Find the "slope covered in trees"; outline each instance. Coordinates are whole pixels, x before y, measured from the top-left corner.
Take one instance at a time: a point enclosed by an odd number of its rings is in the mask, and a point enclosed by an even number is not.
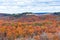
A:
[[[39,13],[37,16],[37,14],[29,13],[29,14],[28,13],[25,13],[21,14],[17,15],[19,14],[7,14],[9,15],[4,14],[0,14],[2,17],[0,17],[0,40],[60,40],[60,19],[59,12],[57,15],[56,13],[50,14],[46,15],[48,14],[44,15],[40,15],[39,17]],[[27,14],[28,14],[27,16],[26,14]]]

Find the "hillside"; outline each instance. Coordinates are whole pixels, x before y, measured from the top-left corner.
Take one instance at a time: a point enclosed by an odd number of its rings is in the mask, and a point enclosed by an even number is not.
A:
[[[0,32],[1,36],[0,34],[0,40],[48,40],[46,39],[51,40],[59,40],[60,38],[60,13],[42,13],[44,14],[40,13],[33,13],[29,12],[31,13],[25,13],[19,14],[21,13],[17,14],[8,14],[0,13]]]
[[[52,14],[48,13],[28,13],[16,14],[10,14],[0,13],[0,20],[2,20],[13,21],[26,22],[31,22],[43,20],[48,19],[49,16],[51,21],[52,19],[53,18],[53,19],[57,19],[55,18],[54,17],[58,17],[60,21],[60,15],[59,17],[60,13],[50,13]],[[52,17],[52,18],[51,18],[51,17]]]

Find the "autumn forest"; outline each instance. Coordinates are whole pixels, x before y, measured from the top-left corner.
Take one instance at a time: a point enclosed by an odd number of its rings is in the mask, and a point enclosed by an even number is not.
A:
[[[23,13],[19,14],[20,13],[16,14],[6,14],[2,13],[4,14],[0,13],[0,40],[60,40],[60,12],[56,13],[44,13],[46,14],[40,13],[36,13],[27,12]]]

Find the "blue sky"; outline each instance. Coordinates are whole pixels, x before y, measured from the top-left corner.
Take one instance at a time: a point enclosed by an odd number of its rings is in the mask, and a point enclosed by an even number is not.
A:
[[[16,13],[29,12],[60,12],[60,0],[0,0],[0,13]]]

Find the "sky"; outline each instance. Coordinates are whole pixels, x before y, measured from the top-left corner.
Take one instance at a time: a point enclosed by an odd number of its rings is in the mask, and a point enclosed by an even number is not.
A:
[[[0,0],[0,13],[12,13],[10,14],[15,13],[30,12],[35,12],[33,13],[38,12],[60,12],[60,0]]]

